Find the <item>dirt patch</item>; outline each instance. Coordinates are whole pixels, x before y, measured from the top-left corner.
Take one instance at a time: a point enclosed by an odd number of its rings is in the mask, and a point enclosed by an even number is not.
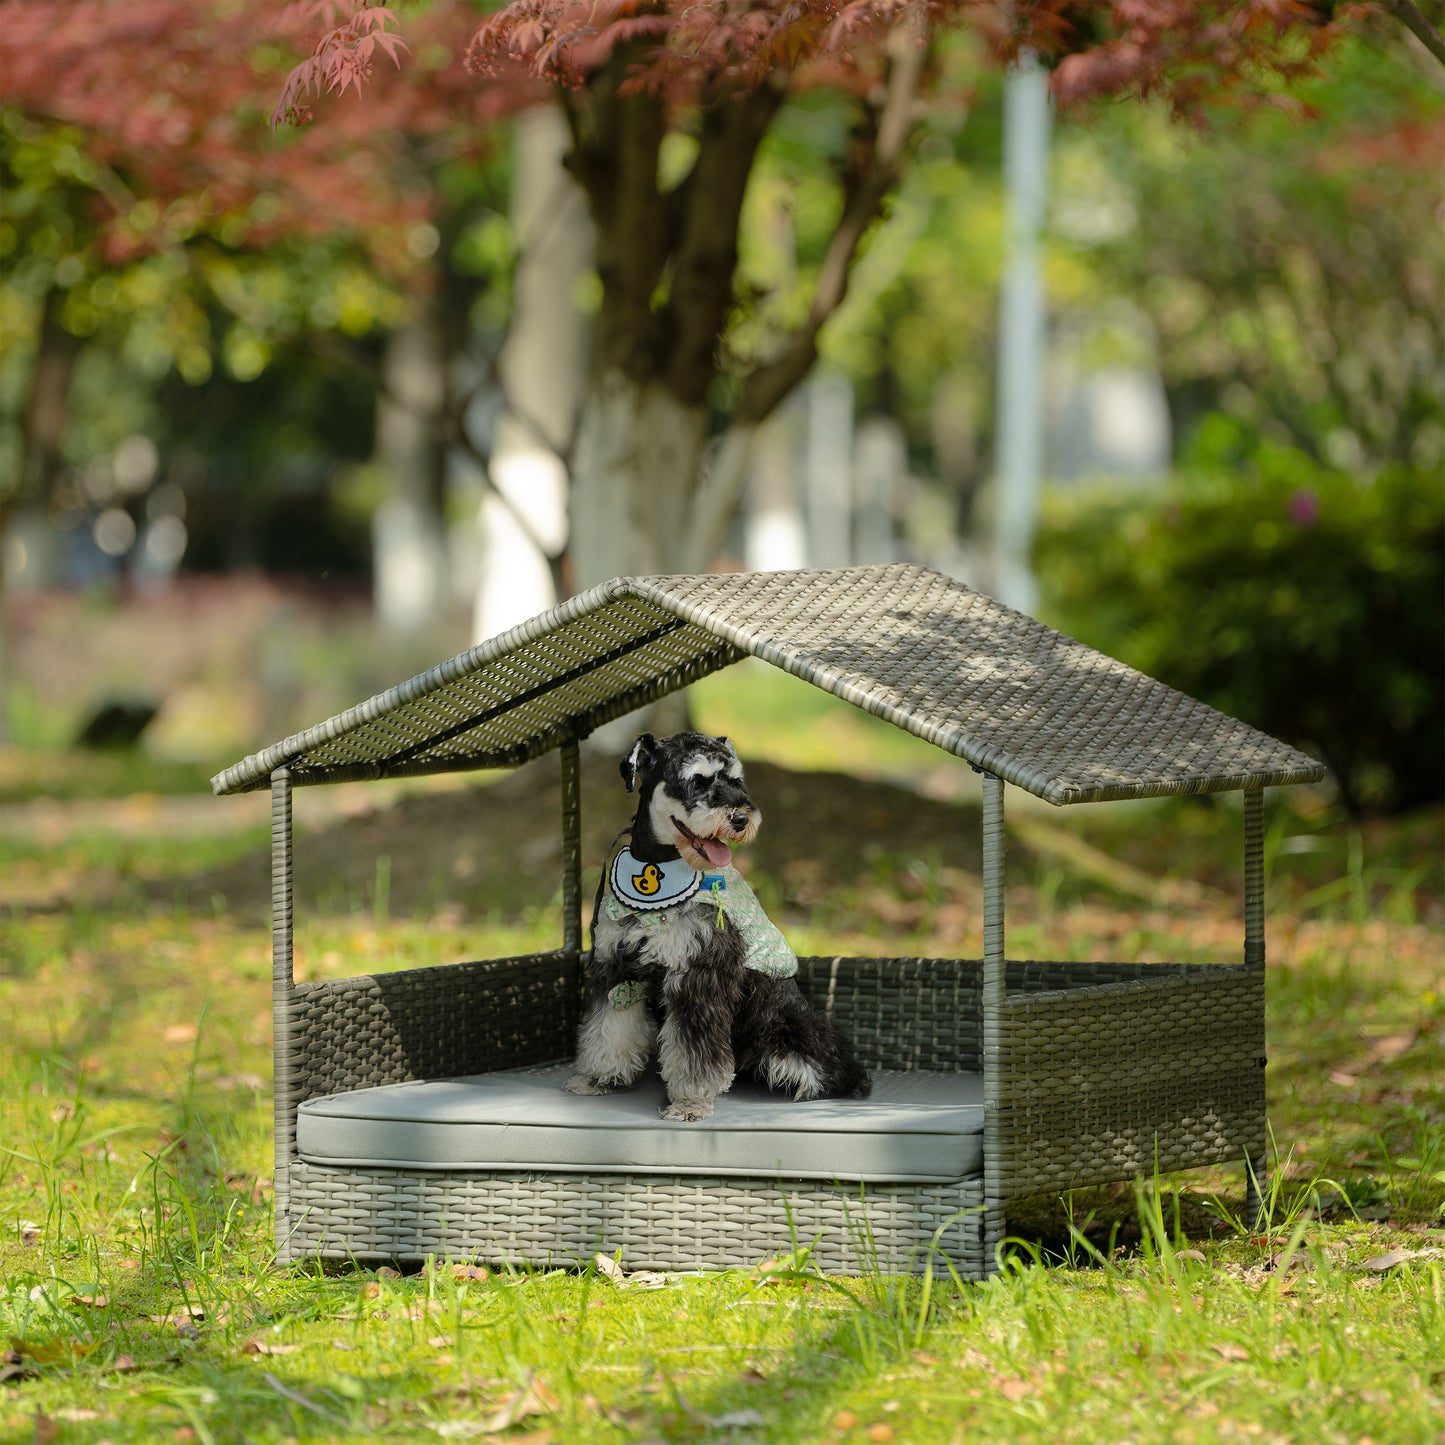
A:
[[[372,910],[382,888],[391,917],[515,920],[556,903],[561,878],[560,775],[556,758],[546,758],[493,781],[410,796],[363,813],[305,829],[307,795],[298,794],[295,875],[297,907],[329,914]],[[758,841],[738,858],[768,904],[788,912],[810,909],[831,892],[904,879],[904,890],[925,886],[945,869],[978,877],[980,853],[978,809],[919,796],[905,789],[831,773],[799,773],[759,761],[748,767],[748,783],[765,819]],[[209,912],[219,895],[232,915],[251,923],[269,916],[270,856],[264,849],[224,868],[156,886],[154,900]],[[584,759],[582,807],[584,869],[588,888],[633,808],[610,759]],[[1022,867],[1025,850],[1016,849],[1010,860]]]

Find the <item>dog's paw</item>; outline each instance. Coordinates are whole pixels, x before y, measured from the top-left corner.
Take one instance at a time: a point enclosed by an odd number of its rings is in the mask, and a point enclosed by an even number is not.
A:
[[[678,1100],[670,1103],[659,1111],[659,1118],[682,1122],[695,1122],[710,1117],[715,1110],[712,1101],[698,1100]]]
[[[589,1075],[579,1073],[568,1079],[562,1086],[564,1091],[581,1096],[597,1096],[609,1094],[615,1091],[615,1085],[606,1083]]]

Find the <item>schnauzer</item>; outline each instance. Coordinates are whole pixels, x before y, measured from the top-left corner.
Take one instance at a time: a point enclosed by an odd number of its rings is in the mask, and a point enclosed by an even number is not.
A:
[[[738,755],[728,739],[683,733],[660,740],[643,733],[620,765],[622,780],[640,795],[628,845],[617,852],[603,878],[589,970],[594,998],[579,1032],[578,1073],[563,1087],[579,1095],[604,1094],[635,1083],[655,1049],[668,1098],[660,1117],[684,1122],[706,1119],[738,1073],[801,1099],[867,1097],[871,1082],[844,1037],[805,1000],[795,981],[798,959],[731,862],[731,844],[752,841],[762,817],[748,796]]]

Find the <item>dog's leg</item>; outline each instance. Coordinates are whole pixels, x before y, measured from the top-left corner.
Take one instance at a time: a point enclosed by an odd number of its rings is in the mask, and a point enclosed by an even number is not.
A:
[[[670,1102],[659,1113],[664,1119],[687,1122],[705,1119],[713,1113],[716,1097],[731,1086],[735,1070],[731,1039],[733,1016],[741,986],[743,943],[732,925],[717,931],[710,908],[695,914],[693,953],[670,968],[664,982],[665,1018],[657,1035],[659,1064]]]
[[[729,1088],[734,1076],[734,1060],[725,1029],[720,1038],[716,1031],[698,1027],[696,1019],[686,1019],[670,1011],[658,1033],[659,1062],[670,1102],[658,1112],[663,1119],[686,1122],[702,1120],[713,1115],[716,1097]]]
[[[867,1097],[872,1085],[867,1072],[858,1062],[849,1044],[825,1016],[808,1003],[792,979],[775,980],[758,977],[751,980],[739,1010],[738,1048],[743,1069],[775,1091],[790,1094],[796,1100]]]
[[[657,1036],[657,1027],[644,1001],[639,1000],[625,1007],[615,1007],[606,994],[599,994],[579,1031],[577,1065],[579,1071],[562,1086],[569,1092],[581,1095],[605,1094],[631,1085],[643,1071]]]

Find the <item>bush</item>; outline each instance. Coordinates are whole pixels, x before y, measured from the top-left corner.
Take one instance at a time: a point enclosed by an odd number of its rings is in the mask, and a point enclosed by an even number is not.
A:
[[[1163,492],[1147,494],[1078,489],[1049,498],[1042,521],[1035,559],[1047,618],[1063,630],[1220,709],[1312,752],[1328,763],[1350,812],[1394,812],[1445,798],[1445,484],[1420,470],[1397,465],[1361,482],[1290,448],[1258,443],[1240,457],[1229,422],[1214,417],[1201,431],[1203,444]]]

